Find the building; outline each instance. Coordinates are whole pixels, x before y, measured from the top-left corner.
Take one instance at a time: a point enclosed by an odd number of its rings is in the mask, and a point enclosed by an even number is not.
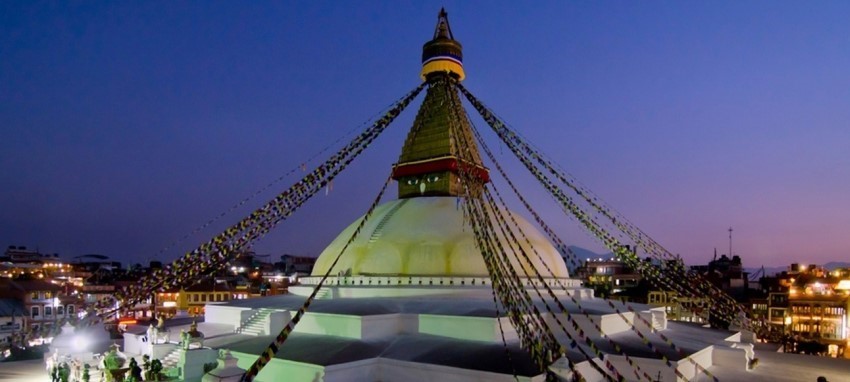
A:
[[[20,301],[25,313],[24,330],[36,332],[41,329],[49,328],[67,319],[73,318],[82,307],[82,300],[77,296],[69,295],[58,285],[41,280],[4,280],[0,281],[0,297],[14,299]]]
[[[3,261],[15,263],[34,263],[40,265],[46,263],[59,263],[58,254],[43,254],[36,250],[29,249],[25,246],[19,246],[10,245],[7,248],[2,257],[0,257],[0,261]]]
[[[43,254],[36,250],[31,250],[24,246],[9,246],[0,258],[0,277],[12,278],[21,277],[30,277],[42,279],[54,279],[66,281],[81,281],[74,278],[73,268],[59,259],[57,254]]]
[[[286,254],[281,256],[281,262],[279,266],[285,275],[291,275],[295,273],[306,274],[310,274],[312,271],[317,259],[316,257],[298,256]]]
[[[774,276],[763,276],[759,282],[762,291],[767,293],[766,303],[766,322],[770,325],[771,339],[785,343],[799,341],[813,342],[824,345],[828,348],[827,353],[836,356],[845,353],[850,332],[850,318],[848,314],[850,290],[850,273],[845,269],[838,269],[830,271],[816,265],[793,263],[786,270]],[[795,351],[793,346],[789,346],[789,351]]]
[[[249,297],[248,293],[235,290],[227,281],[210,279],[209,280],[193,285],[187,288],[175,289],[157,293],[156,302],[156,315],[162,315],[166,317],[172,317],[176,315],[181,311],[193,316],[204,315],[206,304],[225,302],[235,299],[244,299]]]
[[[711,301],[705,297],[700,298],[679,296],[676,292],[653,290],[648,293],[647,302],[650,306],[663,307],[669,320],[688,322],[703,324],[709,322],[709,308]]]
[[[700,274],[706,279],[710,281],[720,289],[734,297],[739,302],[746,303],[750,297],[750,290],[748,272],[745,272],[742,264],[742,260],[739,256],[735,255],[730,258],[724,254],[718,258],[715,249],[714,258],[706,265],[691,266],[691,270]]]
[[[839,279],[831,277],[809,279],[799,283],[800,277],[791,288],[788,297],[788,323],[792,335],[829,346],[828,351],[831,355],[844,356],[846,348],[850,339],[850,322],[848,322],[848,311],[850,311],[850,279]]]
[[[0,349],[2,349],[4,344],[8,344],[10,342],[10,338],[17,333],[20,333],[25,324],[25,318],[26,310],[21,300],[14,298],[0,298]]]
[[[624,291],[627,289],[637,287],[641,279],[640,274],[631,269],[622,261],[613,258],[605,259],[600,258],[598,259],[589,259],[584,262],[582,266],[577,268],[575,276],[583,281],[583,285],[594,290],[595,294],[600,297],[607,297]]]

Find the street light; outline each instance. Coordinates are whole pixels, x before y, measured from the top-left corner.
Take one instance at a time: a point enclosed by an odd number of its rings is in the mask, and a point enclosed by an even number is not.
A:
[[[789,351],[788,347],[790,343],[790,335],[788,334],[789,328],[791,328],[792,321],[792,317],[790,315],[786,315],[784,319],[783,333],[784,351],[786,353],[790,352]]]

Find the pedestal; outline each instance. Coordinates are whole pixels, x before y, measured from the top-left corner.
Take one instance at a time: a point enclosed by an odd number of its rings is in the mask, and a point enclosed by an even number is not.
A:
[[[223,349],[217,361],[219,366],[202,377],[202,382],[239,382],[246,371],[237,366],[237,359],[233,357],[229,351]]]
[[[193,349],[181,351],[180,359],[176,366],[178,367],[180,379],[186,382],[200,382],[205,373],[204,370],[204,365],[211,363],[217,363],[218,353],[215,349],[202,348],[200,349]]]

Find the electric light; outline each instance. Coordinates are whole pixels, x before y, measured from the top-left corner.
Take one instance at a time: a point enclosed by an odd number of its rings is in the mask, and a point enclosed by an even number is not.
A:
[[[75,335],[74,338],[74,350],[80,352],[85,351],[88,346],[89,342],[89,338],[85,335]]]

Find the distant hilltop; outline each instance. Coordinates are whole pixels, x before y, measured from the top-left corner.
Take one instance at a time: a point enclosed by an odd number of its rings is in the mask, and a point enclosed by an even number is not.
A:
[[[597,253],[591,250],[577,246],[570,245],[569,248],[575,255],[579,261],[583,262],[587,260],[598,259],[609,259],[615,256],[613,252]],[[830,271],[840,268],[850,268],[850,262],[834,261],[823,264],[818,264],[816,265],[821,266],[827,270]],[[764,266],[765,274],[768,275],[778,274],[789,269],[790,264],[786,265]],[[760,266],[754,267],[745,267],[743,271],[753,274],[760,271],[762,267]],[[572,268],[573,268],[569,262],[566,263]],[[706,264],[707,264],[710,259],[706,259]],[[692,266],[696,264],[688,264]]]

